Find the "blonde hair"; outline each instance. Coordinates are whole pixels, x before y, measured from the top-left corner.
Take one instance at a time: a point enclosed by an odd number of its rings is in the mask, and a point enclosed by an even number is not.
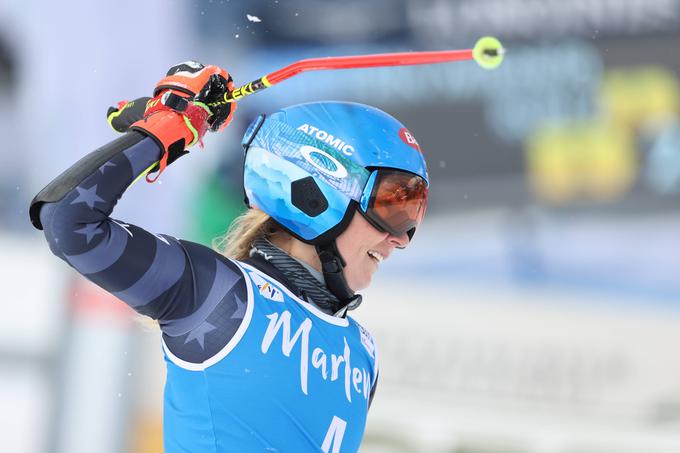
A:
[[[243,260],[249,258],[249,254],[253,241],[261,237],[268,237],[279,231],[280,229],[273,219],[267,214],[255,208],[251,208],[234,220],[225,234],[219,237],[215,238],[212,242],[213,249],[225,256],[237,260]]]

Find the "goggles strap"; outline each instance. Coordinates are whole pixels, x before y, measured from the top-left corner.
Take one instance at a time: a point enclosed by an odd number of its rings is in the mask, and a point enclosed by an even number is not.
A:
[[[339,300],[339,305],[333,308],[336,313],[343,312],[343,317],[348,309],[353,309],[359,306],[363,296],[354,293],[348,285],[343,273],[346,263],[338,251],[335,239],[325,244],[315,246],[321,263],[323,273],[327,287]]]

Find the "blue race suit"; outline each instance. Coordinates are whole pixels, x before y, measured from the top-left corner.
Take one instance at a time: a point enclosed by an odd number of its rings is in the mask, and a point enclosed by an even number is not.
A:
[[[161,151],[154,141],[136,132],[131,132],[82,159],[39,193],[31,208],[33,224],[44,229],[51,251],[91,281],[118,297],[138,312],[159,321],[167,368],[164,410],[164,440],[166,452],[357,452],[362,437],[369,405],[377,382],[376,347],[370,334],[351,318],[332,317],[300,298],[299,292],[273,266],[254,257],[247,263],[235,262],[204,246],[165,235],[158,235],[109,217],[118,199],[135,178],[160,158]]]

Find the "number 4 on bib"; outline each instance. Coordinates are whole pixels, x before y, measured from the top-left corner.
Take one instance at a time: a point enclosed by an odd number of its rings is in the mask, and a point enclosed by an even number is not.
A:
[[[340,453],[340,449],[347,424],[344,420],[334,415],[322,445],[321,450],[325,453]]]

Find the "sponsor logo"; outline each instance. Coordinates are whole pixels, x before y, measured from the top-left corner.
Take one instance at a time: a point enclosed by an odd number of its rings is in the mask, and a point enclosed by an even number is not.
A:
[[[284,356],[290,358],[294,348],[299,343],[300,369],[300,381],[301,391],[308,396],[308,376],[310,372],[310,361],[312,371],[316,370],[325,382],[341,381],[344,385],[345,396],[348,402],[352,403],[352,395],[357,394],[367,400],[370,392],[371,380],[370,374],[365,368],[351,367],[351,352],[346,338],[343,338],[344,346],[343,351],[336,354],[326,352],[323,348],[310,346],[310,335],[313,325],[311,318],[305,318],[293,334],[291,325],[291,313],[287,310],[280,313],[272,313],[267,316],[269,323],[264,335],[261,346],[262,353],[267,355],[279,332],[281,332],[281,351]]]
[[[300,148],[300,152],[306,161],[323,173],[324,173],[336,178],[343,178],[347,177],[348,173],[345,167],[334,157],[324,151],[308,145],[305,145]]]
[[[271,86],[266,79],[267,78],[264,78],[251,82],[244,86],[237,88],[231,92],[231,100],[235,100],[251,94],[255,92],[263,89],[269,86]],[[222,104],[225,102],[217,102],[217,103],[208,104],[211,105]],[[225,99],[226,102],[226,96]]]
[[[156,106],[160,101],[161,100],[157,98],[153,98],[148,101],[147,102],[146,106],[146,110],[148,110],[151,108]]]
[[[420,152],[422,152],[422,151],[418,143],[415,138],[407,129],[402,127],[399,131],[399,136],[404,143]]]
[[[347,156],[351,156],[355,150],[352,146],[348,144],[343,140],[332,135],[327,132],[309,124],[303,124],[296,129],[299,130],[309,135],[313,136],[319,140],[337,149]]]
[[[277,302],[284,302],[282,291],[270,282],[269,282],[257,274],[252,272],[248,273],[257,287],[259,291],[260,295],[270,300]]]
[[[372,358],[375,358],[375,343],[373,338],[369,332],[363,327],[359,325],[361,342],[364,347],[368,353]]]

